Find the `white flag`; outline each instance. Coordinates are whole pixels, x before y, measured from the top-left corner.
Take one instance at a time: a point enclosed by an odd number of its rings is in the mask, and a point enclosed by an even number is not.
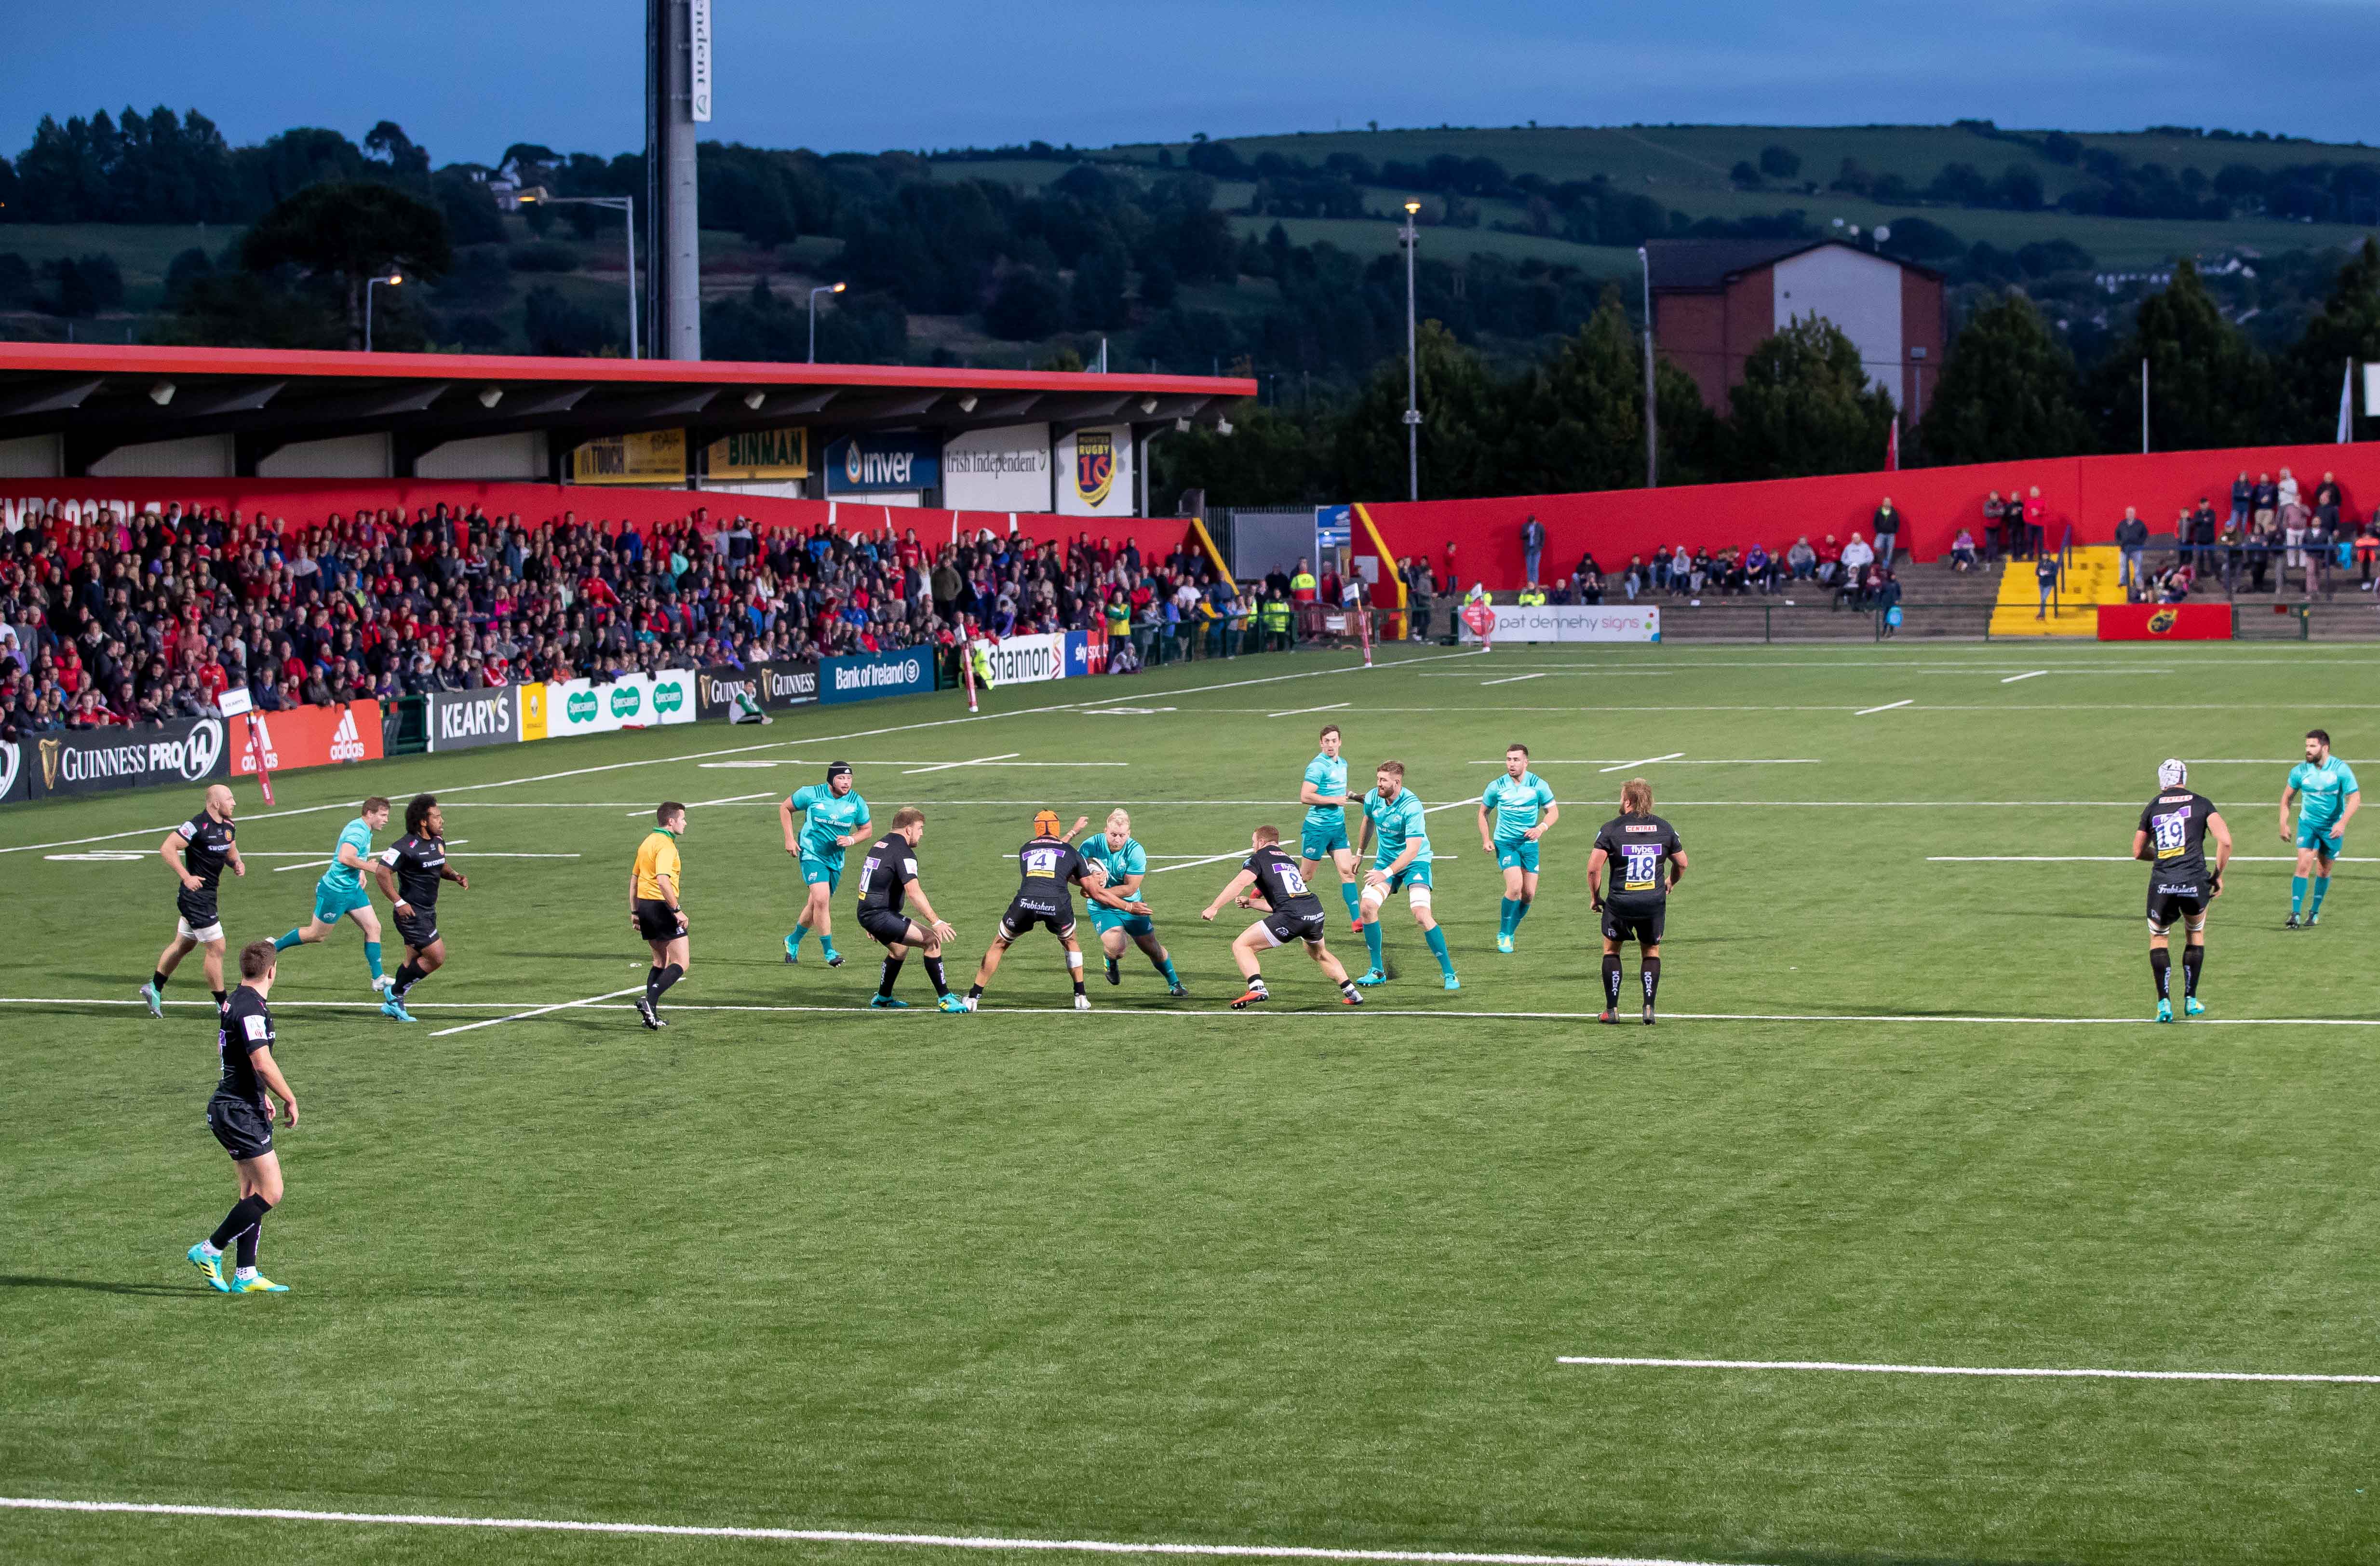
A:
[[[2336,440],[2339,443],[2350,443],[2352,440],[2352,409],[2351,392],[2353,378],[2353,361],[2350,358],[2347,362],[2342,382],[2342,390],[2338,411]]]

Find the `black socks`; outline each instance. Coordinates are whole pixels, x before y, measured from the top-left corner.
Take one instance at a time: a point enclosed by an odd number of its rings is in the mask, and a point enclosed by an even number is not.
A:
[[[2168,950],[2154,947],[2149,953],[2150,964],[2158,997],[2162,1000],[2169,999],[2170,956]]]
[[[1660,959],[1657,956],[1644,956],[1641,961],[1641,976],[1645,1005],[1649,1009],[1655,1002],[1660,976]]]
[[[2185,977],[2185,994],[2191,997],[2195,996],[2204,962],[2204,947],[2199,944],[2186,945],[2183,955],[2183,965]]]
[[[258,1226],[273,1206],[260,1195],[251,1194],[236,1204],[210,1238],[210,1242],[218,1251],[237,1244],[239,1248],[238,1266],[255,1266],[255,1236]]]
[[[940,957],[929,955],[922,958],[925,972],[938,998],[949,994],[942,961]]]
[[[415,962],[407,961],[400,966],[394,977],[392,991],[394,997],[401,999],[426,975]]]
[[[162,971],[152,971],[152,986],[161,993],[164,989],[168,981],[168,976]]]
[[[1622,960],[1617,953],[1603,955],[1601,970],[1608,1009],[1616,1011],[1619,1005],[1622,977]]]
[[[220,1013],[225,1006],[227,1002],[227,989],[213,989],[212,994]]]
[[[896,978],[904,965],[905,958],[889,955],[882,960],[881,978],[878,993],[880,997],[888,999],[892,997]]]
[[[647,999],[649,1003],[657,1004],[662,994],[683,976],[683,966],[674,963],[664,967],[650,971],[647,986]]]

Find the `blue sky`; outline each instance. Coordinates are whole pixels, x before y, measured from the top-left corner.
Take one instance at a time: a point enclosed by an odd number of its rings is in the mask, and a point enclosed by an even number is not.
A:
[[[757,143],[855,151],[1046,140],[1081,144],[1360,126],[1713,122],[1804,125],[1993,118],[2004,126],[2109,129],[2173,122],[2380,141],[2380,5],[2372,0],[1837,0],[1830,4],[1482,0],[1428,6],[1389,0],[1208,1],[1183,6],[965,3],[937,0],[840,7],[716,0],[718,136]],[[0,60],[0,151],[21,151],[41,114],[196,105],[241,142],[298,124],[328,125],[358,137],[382,117],[396,119],[439,160],[492,160],[514,140],[612,153],[639,141],[641,0],[400,0],[382,4],[126,0],[67,6],[24,2]]]

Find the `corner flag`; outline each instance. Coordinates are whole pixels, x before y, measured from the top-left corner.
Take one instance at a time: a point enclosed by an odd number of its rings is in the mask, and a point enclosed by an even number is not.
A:
[[[2346,362],[2346,369],[2343,376],[2341,395],[2338,410],[2336,439],[2338,443],[2350,443],[2352,440],[2352,402],[2351,395],[2354,362],[2351,357]]]

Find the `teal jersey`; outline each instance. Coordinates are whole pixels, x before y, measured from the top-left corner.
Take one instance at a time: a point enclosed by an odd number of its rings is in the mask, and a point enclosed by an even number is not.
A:
[[[329,864],[321,879],[321,884],[336,891],[357,892],[362,889],[359,870],[341,863],[338,853],[340,847],[354,846],[358,860],[369,861],[372,853],[372,831],[361,817],[350,821],[341,832]]]
[[[1348,768],[1343,756],[1336,759],[1318,752],[1304,771],[1304,782],[1313,785],[1318,794],[1337,797],[1346,797]],[[1308,807],[1304,824],[1310,828],[1343,828],[1344,814],[1342,807]]]
[[[2335,823],[2343,813],[2346,795],[2360,791],[2354,773],[2346,762],[2334,755],[2322,766],[2301,761],[2290,769],[2287,785],[2301,794],[2301,824],[2325,826]]]
[[[794,809],[805,813],[804,824],[797,842],[803,855],[819,859],[839,858],[844,851],[836,840],[868,825],[871,819],[868,804],[855,789],[837,797],[827,784],[811,784],[795,791],[789,799]]]
[[[1514,781],[1508,772],[1500,774],[1483,793],[1480,804],[1495,817],[1494,837],[1497,842],[1514,842],[1537,824],[1542,809],[1556,803],[1550,787],[1533,772],[1525,771],[1520,779]]]
[[[1111,848],[1104,832],[1092,834],[1076,852],[1087,864],[1099,866],[1104,872],[1108,888],[1113,892],[1128,876],[1146,875],[1148,861],[1145,849],[1135,839],[1127,838],[1121,848]],[[1146,898],[1135,895],[1131,899],[1145,902]]]
[[[1424,807],[1411,788],[1401,789],[1393,802],[1383,801],[1377,788],[1361,796],[1360,806],[1378,832],[1377,868],[1384,868],[1400,856],[1409,843],[1418,843],[1413,864],[1427,864],[1433,858],[1427,831]]]

